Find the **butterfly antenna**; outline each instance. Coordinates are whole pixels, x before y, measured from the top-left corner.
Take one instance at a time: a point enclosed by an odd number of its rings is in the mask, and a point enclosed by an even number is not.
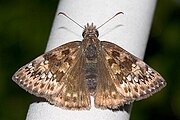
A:
[[[58,15],[63,15],[73,22],[80,27],[84,29],[84,27],[79,24],[74,20],[67,15],[63,12],[59,12]]]
[[[125,14],[123,12],[119,12],[117,13],[105,22],[101,25],[98,27],[96,28],[98,29],[107,23],[115,17],[120,14]]]

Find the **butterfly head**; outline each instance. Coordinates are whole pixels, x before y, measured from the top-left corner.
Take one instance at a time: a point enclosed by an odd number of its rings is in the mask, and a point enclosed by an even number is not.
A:
[[[84,30],[82,34],[83,38],[88,37],[98,37],[99,36],[98,29],[97,31],[95,24],[94,26],[92,22],[90,26],[88,22],[86,26],[85,24]]]

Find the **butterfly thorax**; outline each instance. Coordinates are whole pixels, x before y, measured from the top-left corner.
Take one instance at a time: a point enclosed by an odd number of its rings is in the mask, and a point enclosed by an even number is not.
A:
[[[85,57],[89,60],[87,61],[96,61],[98,53],[99,53],[99,50],[100,42],[97,37],[98,37],[98,34],[99,36],[97,29],[96,30],[96,26],[93,25],[93,22],[90,26],[89,24],[86,25],[82,35],[84,39],[83,39],[82,43],[83,41],[83,49],[85,53]]]
[[[97,66],[99,50],[100,47],[99,47],[100,42],[97,37],[98,37],[98,32],[95,26],[92,25],[94,24],[89,25],[88,23],[87,26],[86,25],[83,33],[84,40],[83,41],[83,45],[85,57],[85,74],[86,84],[88,89],[91,94],[95,94],[94,93],[96,89],[97,83]]]

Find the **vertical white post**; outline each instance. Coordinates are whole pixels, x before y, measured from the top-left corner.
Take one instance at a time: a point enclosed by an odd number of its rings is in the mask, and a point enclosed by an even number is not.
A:
[[[60,0],[57,11],[57,13],[61,11],[65,12],[69,16],[77,22],[82,25],[93,22],[97,27],[115,14],[120,11],[124,12],[124,15],[120,15],[112,20],[101,28],[99,30],[100,35],[99,39],[109,41],[114,43],[122,47],[133,54],[140,58],[143,58],[150,29],[153,15],[156,3],[156,0]],[[49,104],[48,102],[41,102],[37,103],[35,102],[30,105],[26,119],[27,120],[88,120],[129,120],[130,114],[131,105],[127,106],[124,111],[113,112],[109,110],[103,110],[97,109],[92,106],[91,111],[74,111],[62,110],[62,109]],[[46,50],[47,51],[56,47],[64,43],[72,41],[77,40],[81,41],[82,39],[81,35],[83,30],[72,22],[63,16],[56,14]]]

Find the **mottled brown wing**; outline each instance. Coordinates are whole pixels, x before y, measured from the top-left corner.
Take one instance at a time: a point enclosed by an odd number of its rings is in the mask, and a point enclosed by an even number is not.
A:
[[[141,60],[123,49],[120,47],[112,43],[103,41],[102,43],[101,41],[102,49],[102,53],[104,54],[105,58],[105,63],[113,81],[113,83],[116,87],[117,92],[120,94],[125,98],[133,101],[134,100],[138,100],[143,99],[149,96],[163,88],[166,84],[165,80],[162,78],[160,74],[146,64]]]
[[[22,67],[14,74],[12,78],[17,84],[30,93],[34,94],[37,96],[42,97],[46,97],[50,95],[58,94],[59,92],[62,88],[65,83],[64,79],[62,77],[67,76],[67,72],[71,71],[75,64],[76,64],[81,53],[81,42],[76,41],[78,42],[71,42],[58,47],[38,57],[34,60]]]
[[[66,73],[67,75],[63,77],[64,84],[63,85],[61,89],[57,95],[53,95],[47,100],[51,102],[51,103],[57,105],[55,106],[61,107],[65,109],[78,110],[90,109],[90,94],[88,90],[87,89],[85,82],[85,75],[84,70],[85,62],[85,58],[82,53],[82,57],[81,55],[80,58],[77,58],[78,60],[76,64],[74,66],[71,71],[69,71]]]
[[[106,57],[102,50],[99,54],[98,63],[98,69],[97,84],[95,96],[95,106],[96,108],[107,109],[105,108],[115,109],[119,107],[119,106],[123,106],[125,103],[129,103],[129,100],[122,96],[117,90],[116,85],[115,87],[115,82],[112,73],[110,72],[108,64],[106,62]]]

